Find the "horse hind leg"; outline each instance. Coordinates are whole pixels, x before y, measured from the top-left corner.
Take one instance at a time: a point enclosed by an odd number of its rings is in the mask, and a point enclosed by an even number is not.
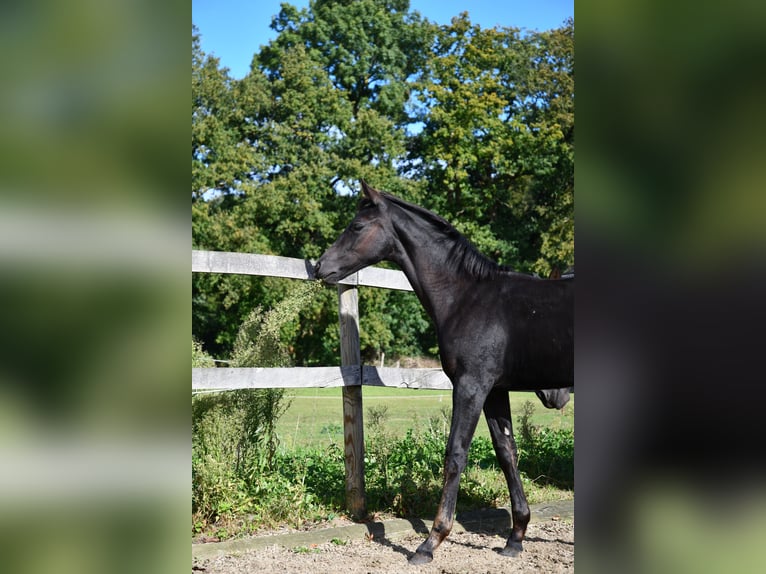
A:
[[[493,390],[489,395],[484,406],[484,410],[496,456],[507,481],[512,507],[512,530],[505,547],[500,554],[515,557],[523,550],[522,543],[530,517],[530,511],[521,482],[518,470],[518,453],[513,433],[510,408],[510,403],[507,391]]]

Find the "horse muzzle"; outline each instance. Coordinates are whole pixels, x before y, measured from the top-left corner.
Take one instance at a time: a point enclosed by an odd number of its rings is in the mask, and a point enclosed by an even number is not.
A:
[[[335,284],[339,281],[336,273],[327,270],[323,265],[322,258],[320,258],[314,266],[314,277],[325,282],[329,284]]]

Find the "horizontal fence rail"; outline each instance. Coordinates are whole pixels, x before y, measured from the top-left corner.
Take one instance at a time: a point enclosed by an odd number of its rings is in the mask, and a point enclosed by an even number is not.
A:
[[[369,386],[418,389],[451,390],[453,385],[441,369],[411,369],[362,366],[360,378],[360,366],[344,366],[340,367],[246,368],[192,368],[192,392],[232,390],[259,388],[325,388],[355,386],[363,385]]]
[[[314,262],[307,259],[300,259],[269,255],[227,252],[192,250],[192,272],[255,275],[307,280],[314,280]],[[368,267],[340,281],[342,285],[365,286],[407,291],[412,291],[412,287],[404,274],[400,271],[372,267]]]

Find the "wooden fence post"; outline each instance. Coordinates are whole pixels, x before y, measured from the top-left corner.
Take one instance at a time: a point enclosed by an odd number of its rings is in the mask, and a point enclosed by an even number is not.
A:
[[[366,498],[364,474],[364,437],[363,430],[362,375],[359,335],[358,290],[355,286],[338,284],[341,362],[341,366],[359,366],[359,384],[355,386],[344,386],[342,390],[343,396],[345,472],[346,506],[353,517],[358,520],[366,516]]]

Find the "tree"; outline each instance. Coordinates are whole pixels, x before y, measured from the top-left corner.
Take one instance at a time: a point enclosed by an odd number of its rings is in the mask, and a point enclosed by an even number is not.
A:
[[[242,136],[242,116],[240,112],[240,95],[236,88],[236,82],[229,77],[227,68],[221,68],[218,59],[204,54],[201,48],[198,30],[193,27],[192,34],[192,202],[198,201],[205,194],[213,190],[227,194],[237,182],[245,179],[252,170],[255,163],[255,150],[244,142]]]
[[[418,12],[409,12],[409,0],[311,0],[309,8],[300,10],[285,4],[272,23],[272,28],[279,33],[279,37],[259,54],[258,61],[266,69],[274,71],[283,51],[297,45],[304,45],[313,59],[321,63],[337,89],[344,94],[353,106],[353,116],[357,119],[361,110],[370,109],[392,120],[397,127],[409,123],[405,108],[410,92],[409,80],[422,69],[433,27],[423,21]]]
[[[555,31],[525,34],[514,28],[481,29],[464,13],[442,28],[425,20],[403,0],[312,0],[304,10],[284,3],[271,25],[279,36],[254,56],[249,75],[234,81],[216,59],[202,53],[195,29],[192,38],[192,219],[194,248],[317,258],[351,219],[357,200],[351,193],[361,179],[430,208],[451,221],[487,255],[521,270],[547,274],[552,266],[563,268],[573,263],[574,33],[571,20]],[[284,280],[198,274],[193,277],[194,335],[218,357],[229,353],[239,325],[257,304],[267,309],[286,294]],[[362,355],[369,361],[382,349],[387,354],[429,354],[436,342],[433,330],[416,300],[403,294],[362,289]],[[291,348],[295,364],[334,364],[338,359],[337,319],[334,293],[328,288],[309,304],[294,327]]]
[[[518,29],[483,29],[471,23],[465,12],[441,30],[418,91],[423,129],[411,142],[408,168],[428,181],[428,190],[421,200],[455,223],[485,254],[519,269],[547,274],[551,266],[563,267],[573,262],[573,26],[570,20],[561,30],[523,36]]]

